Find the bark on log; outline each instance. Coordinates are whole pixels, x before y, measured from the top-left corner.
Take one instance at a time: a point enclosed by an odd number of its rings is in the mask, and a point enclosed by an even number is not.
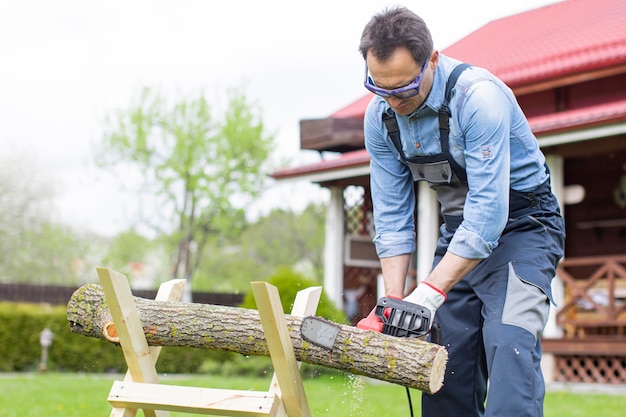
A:
[[[336,324],[340,329],[332,351],[316,346],[302,339],[300,331],[302,318],[285,315],[296,358],[301,362],[328,367],[417,389],[431,394],[436,392],[442,387],[447,359],[447,352],[444,347],[414,338],[399,338],[371,331],[364,331],[355,327]],[[270,356],[259,315],[257,310],[202,304],[157,301],[134,297],[146,339],[151,346],[182,346],[235,352],[245,355]],[[101,285],[88,284],[79,288],[72,296],[67,307],[67,317],[72,332],[83,335],[115,342],[111,317]]]

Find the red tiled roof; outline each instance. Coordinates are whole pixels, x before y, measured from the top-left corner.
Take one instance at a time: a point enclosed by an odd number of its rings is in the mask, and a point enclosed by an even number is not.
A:
[[[488,69],[512,87],[603,67],[626,63],[626,0],[568,0],[493,21],[459,41],[444,50],[444,54]],[[523,30],[511,30],[519,27]]]
[[[373,98],[374,94],[369,93],[363,97],[352,103],[348,106],[334,113],[329,116],[331,118],[359,118],[364,119],[365,111],[369,102]]]
[[[491,22],[442,51],[446,55],[486,68],[512,87],[618,64],[626,64],[626,0],[567,0],[561,2],[497,20]],[[372,94],[368,94],[335,113],[329,117],[362,118]]]

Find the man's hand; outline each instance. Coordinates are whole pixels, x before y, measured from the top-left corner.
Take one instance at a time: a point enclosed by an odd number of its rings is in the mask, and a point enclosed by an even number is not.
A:
[[[446,294],[428,282],[421,282],[413,292],[402,300],[425,307],[429,309],[431,313],[430,327],[434,320],[436,310],[446,301]]]

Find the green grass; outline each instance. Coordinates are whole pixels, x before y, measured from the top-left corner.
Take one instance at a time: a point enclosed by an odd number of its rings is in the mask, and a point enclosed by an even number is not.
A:
[[[121,378],[118,375],[66,374],[0,374],[0,417],[109,416],[111,407],[106,400],[113,381]],[[359,377],[334,375],[304,380],[306,393],[313,416],[320,417],[410,416],[405,389],[400,386],[363,380]],[[626,409],[626,396],[619,395],[588,394],[565,392],[548,392],[545,404],[545,417],[590,417],[612,417],[623,416]],[[176,377],[161,377],[161,383],[166,384],[263,391],[268,390],[269,378],[192,376]],[[420,391],[410,390],[416,415],[420,416],[419,407]],[[191,416],[183,413],[171,413],[172,417]]]

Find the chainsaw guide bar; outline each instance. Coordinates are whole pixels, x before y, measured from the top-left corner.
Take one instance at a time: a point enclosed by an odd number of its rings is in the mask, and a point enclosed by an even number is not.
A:
[[[301,334],[303,339],[315,345],[328,350],[332,350],[337,336],[339,333],[340,329],[337,325],[320,318],[312,316],[308,316],[302,320],[301,329]]]

